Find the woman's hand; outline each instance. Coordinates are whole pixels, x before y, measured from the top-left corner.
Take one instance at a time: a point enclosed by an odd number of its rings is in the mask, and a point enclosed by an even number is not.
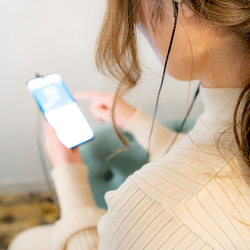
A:
[[[97,121],[102,122],[107,122],[111,123],[112,121],[111,115],[111,111],[114,99],[114,94],[109,93],[93,92],[82,92],[74,95],[75,98],[78,99],[92,100],[92,104],[90,109],[93,116]],[[128,103],[121,99],[120,98],[117,102],[115,110],[115,120],[118,127],[123,128],[124,128],[136,111],[136,108],[128,104]]]
[[[70,163],[82,163],[82,160],[78,147],[71,149],[66,148],[58,139],[56,135],[55,131],[46,121],[44,124],[45,148],[53,166],[54,167],[56,167],[63,164]]]

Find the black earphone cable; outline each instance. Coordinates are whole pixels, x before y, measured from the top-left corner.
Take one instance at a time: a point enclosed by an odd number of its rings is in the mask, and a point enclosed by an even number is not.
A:
[[[173,41],[177,23],[178,5],[177,3],[173,1],[174,11],[174,23],[173,30],[171,36],[170,42],[166,57],[163,69],[162,77],[156,100],[156,102],[153,117],[151,126],[149,134],[148,143],[147,155],[146,162],[148,162],[149,161],[150,149],[151,140],[154,127],[154,125],[158,108],[159,101],[161,92],[163,85],[165,77],[166,70],[169,57],[172,46]]]
[[[42,168],[43,173],[45,181],[48,191],[50,194],[51,201],[56,205],[58,204],[58,201],[56,197],[53,192],[53,188],[49,177],[49,173],[47,167],[47,166],[43,152],[43,148],[41,138],[39,131],[41,131],[41,114],[40,109],[38,109],[37,116],[36,136],[36,140],[39,156],[40,161]],[[40,74],[36,73],[35,75],[38,79],[38,77],[42,77]]]
[[[54,189],[52,185],[50,180],[49,173],[45,159],[43,152],[43,148],[42,143],[41,136],[39,132],[42,129],[40,123],[41,125],[41,113],[39,109],[38,108],[37,117],[37,122],[36,135],[36,139],[39,156],[39,157],[43,172],[43,174],[48,191],[50,195],[51,202],[53,202],[56,206],[57,208],[58,204],[58,200],[55,194],[53,193]]]
[[[44,156],[42,152],[43,152],[41,139],[40,136],[39,131],[41,131],[41,128],[40,123],[41,123],[40,119],[41,113],[40,115],[40,110],[38,110],[37,115],[37,127],[36,136],[37,146],[39,154],[40,161],[42,166],[43,173],[46,183],[49,192],[50,191],[52,190],[52,186],[49,180],[49,176],[48,169],[47,169]]]
[[[39,131],[41,131],[41,119],[40,121],[41,114],[39,109],[38,108],[37,117],[37,127],[36,136],[37,146],[39,154],[40,161],[42,168],[44,177],[48,191],[50,194],[51,201],[56,205],[58,204],[58,201],[56,197],[53,192],[54,189],[53,189],[49,176],[49,174],[47,166],[43,152],[43,148],[41,138]]]
[[[163,85],[164,82],[167,65],[174,37],[177,23],[178,11],[178,4],[179,3],[174,0],[172,0],[173,4],[174,12],[174,24],[172,33],[168,50],[164,65],[162,77],[160,85],[157,96],[156,101],[151,127],[149,134],[148,142],[148,146],[146,162],[150,161],[149,160],[150,154],[150,147],[153,130],[159,103],[160,95]],[[174,138],[170,144],[166,152],[167,153],[171,149],[177,138],[180,132],[182,131],[183,127],[186,123],[189,115],[192,109],[196,99],[199,93],[199,91],[201,83],[200,83],[196,91],[192,102],[187,112],[185,117],[180,126],[177,130],[177,132]]]
[[[174,138],[171,142],[165,153],[165,154],[168,153],[176,141],[178,136],[182,131],[184,126],[187,122],[187,120],[192,109],[200,90],[200,87],[201,83],[199,83],[199,84],[196,91],[191,104],[190,105],[190,106],[187,112],[185,117],[177,130]]]

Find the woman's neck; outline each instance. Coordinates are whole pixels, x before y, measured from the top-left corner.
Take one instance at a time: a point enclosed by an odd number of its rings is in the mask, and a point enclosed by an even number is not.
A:
[[[212,51],[208,54],[203,57],[199,69],[198,75],[198,79],[202,82],[202,86],[208,88],[242,88],[244,83],[249,78],[249,73],[246,65],[248,65],[249,57],[248,60],[239,45],[237,49],[233,43],[237,42],[233,39],[229,40],[225,39],[223,43],[217,44],[219,46],[214,46]]]

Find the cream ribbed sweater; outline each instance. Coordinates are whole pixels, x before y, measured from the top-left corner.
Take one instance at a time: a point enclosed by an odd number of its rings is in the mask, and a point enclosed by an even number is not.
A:
[[[55,182],[62,211],[62,218],[54,225],[53,249],[98,249],[114,250],[123,249],[245,249],[250,249],[250,200],[249,171],[244,162],[238,157],[231,126],[233,113],[240,89],[200,89],[205,106],[205,112],[199,119],[194,129],[186,136],[166,155],[161,158],[174,135],[158,124],[153,135],[151,156],[154,161],[146,165],[127,179],[118,190],[109,192],[105,196],[108,206],[107,212],[97,208],[94,203],[87,181],[87,168],[83,165],[67,165],[56,168],[52,174]],[[127,128],[128,131],[134,134],[139,143],[146,148],[150,119],[139,110],[133,118]],[[218,137],[220,141],[218,146]]]

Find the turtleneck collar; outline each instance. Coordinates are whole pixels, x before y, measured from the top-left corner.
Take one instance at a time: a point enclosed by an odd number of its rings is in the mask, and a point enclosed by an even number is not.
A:
[[[202,98],[204,103],[205,111],[204,116],[209,120],[214,123],[228,122],[232,122],[234,111],[240,94],[242,90],[241,88],[207,88],[201,87],[200,89]]]

